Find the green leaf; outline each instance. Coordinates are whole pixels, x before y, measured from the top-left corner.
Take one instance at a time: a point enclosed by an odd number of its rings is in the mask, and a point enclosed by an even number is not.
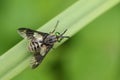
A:
[[[113,7],[120,2],[119,0],[80,0],[78,1],[67,9],[51,20],[39,29],[37,30],[40,31],[45,32],[49,32],[54,29],[54,26],[59,19],[60,23],[58,28],[57,26],[57,31],[60,32],[64,31],[65,29],[69,29],[68,30],[65,35],[72,37],[73,35],[79,31],[84,27],[95,19],[103,13],[107,11],[108,10]],[[26,48],[26,40],[24,40],[22,41],[6,52],[1,56],[0,57],[0,67],[1,65],[0,72],[0,80],[9,80],[13,78],[13,77],[17,75],[21,72],[27,67],[29,66],[29,62],[31,57],[31,53],[30,55]],[[55,47],[56,47],[62,44],[65,40],[59,44],[56,44]]]

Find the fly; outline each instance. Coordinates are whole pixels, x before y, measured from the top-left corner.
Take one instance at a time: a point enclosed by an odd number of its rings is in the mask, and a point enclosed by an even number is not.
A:
[[[69,36],[63,36],[64,34],[67,30],[67,28],[63,33],[55,32],[55,31],[58,25],[59,21],[58,20],[53,31],[48,33],[36,31],[28,28],[20,28],[19,27],[18,32],[23,38],[27,38],[27,39],[29,42],[28,47],[29,51],[33,53],[32,62],[31,61],[32,67],[33,69],[39,66],[39,65],[50,50],[54,45],[56,42],[60,42],[61,40],[65,38],[69,38]]]

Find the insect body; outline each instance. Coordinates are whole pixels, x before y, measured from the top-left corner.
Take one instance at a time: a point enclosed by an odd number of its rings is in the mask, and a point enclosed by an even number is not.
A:
[[[23,38],[27,38],[29,42],[28,49],[31,50],[29,51],[33,53],[32,63],[32,67],[33,69],[37,67],[42,61],[43,59],[49,51],[53,46],[55,43],[55,42],[59,42],[64,38],[69,38],[69,36],[63,36],[64,34],[67,30],[65,30],[61,35],[59,32],[55,32],[56,28],[58,24],[58,21],[57,23],[54,30],[53,31],[49,33],[41,32],[26,28],[20,28],[19,27],[18,32]]]

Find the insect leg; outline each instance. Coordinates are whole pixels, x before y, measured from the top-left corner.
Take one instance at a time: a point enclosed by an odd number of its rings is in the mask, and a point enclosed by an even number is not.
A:
[[[68,36],[62,36],[66,33],[67,29],[61,34],[60,34],[59,38],[61,38],[57,41],[60,42],[62,42],[60,41],[64,38],[71,38]]]
[[[59,40],[57,41],[60,42],[65,38],[71,38],[68,36],[61,36]]]
[[[59,35],[62,36],[66,33],[67,29],[61,34]]]

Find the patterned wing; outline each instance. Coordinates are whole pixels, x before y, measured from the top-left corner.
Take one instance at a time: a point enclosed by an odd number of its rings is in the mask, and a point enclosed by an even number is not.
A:
[[[33,56],[31,64],[33,69],[37,67],[38,65],[39,67],[39,65],[47,54],[52,47],[53,46],[50,46],[42,45],[40,51],[41,52],[37,52],[33,54],[35,55]]]
[[[49,34],[47,33],[37,31],[27,28],[20,28],[17,30],[18,32],[23,38],[32,39],[39,37],[39,35],[43,36],[43,37]]]

